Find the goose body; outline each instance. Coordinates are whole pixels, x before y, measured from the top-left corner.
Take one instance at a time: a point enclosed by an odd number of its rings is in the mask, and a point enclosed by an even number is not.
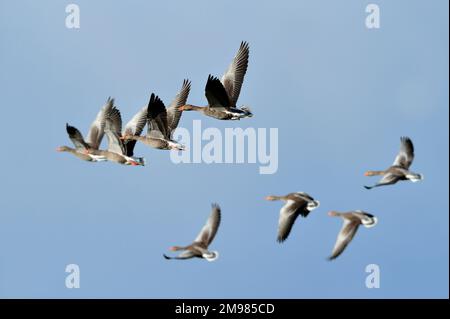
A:
[[[303,217],[307,217],[310,212],[320,206],[320,202],[316,200],[312,197],[306,193],[302,192],[297,192],[295,193],[291,193],[284,196],[267,196],[266,199],[271,201],[280,200],[285,202],[285,205],[281,208],[279,216],[279,220],[277,240],[280,243],[284,242],[288,237],[297,218],[300,214]]]
[[[107,161],[106,157],[99,155],[87,154],[83,151],[73,148],[66,146],[61,146],[57,148],[58,153],[59,152],[67,152],[73,155],[82,160],[87,161],[94,162]]]
[[[229,67],[223,76],[221,80],[209,74],[205,89],[205,95],[208,102],[208,106],[198,106],[187,104],[180,107],[180,110],[191,111],[197,111],[207,116],[222,120],[239,120],[246,117],[254,116],[248,107],[242,107],[238,108],[236,105],[248,66],[249,52],[249,46],[247,42],[242,42],[237,53]]]
[[[367,189],[371,189],[375,187],[390,185],[395,184],[399,181],[409,180],[413,182],[421,181],[424,178],[422,174],[415,173],[409,170],[414,158],[414,147],[412,142],[410,138],[406,137],[401,137],[401,143],[400,150],[393,163],[388,169],[381,171],[367,171],[364,176],[374,176],[381,175],[382,177],[379,182],[372,186],[363,186]]]
[[[186,103],[190,90],[190,80],[184,80],[182,87],[168,109],[165,106],[159,97],[152,93],[147,109],[147,118],[148,128],[146,136],[132,135],[124,135],[123,139],[126,140],[138,141],[153,148],[164,150],[183,150],[186,148],[172,139],[172,135],[179,123],[182,113],[179,107]]]
[[[216,251],[212,251],[208,250],[208,248],[215,236],[219,227],[221,219],[221,210],[218,204],[212,204],[212,210],[210,215],[207,221],[194,241],[194,242],[189,245],[185,246],[174,246],[169,249],[172,251],[182,251],[179,255],[175,257],[170,257],[164,254],[164,259],[177,259],[181,260],[195,258],[201,258],[205,259],[209,261],[214,261],[219,257],[219,253]]]
[[[97,154],[89,154],[87,150],[98,150],[104,135],[106,120],[111,114],[113,111],[114,105],[114,99],[108,98],[105,104],[98,113],[91,125],[89,130],[87,139],[85,140],[82,134],[76,127],[66,124],[66,131],[75,148],[67,146],[61,146],[57,148],[57,151],[70,153],[82,160],[93,162],[106,161],[105,156]]]
[[[329,216],[334,217],[341,217],[343,220],[343,225],[339,233],[333,250],[331,256],[327,259],[332,260],[338,257],[345,249],[354,237],[360,225],[362,225],[367,228],[374,227],[378,221],[376,217],[364,211],[358,210],[344,213],[333,211],[329,212]]]

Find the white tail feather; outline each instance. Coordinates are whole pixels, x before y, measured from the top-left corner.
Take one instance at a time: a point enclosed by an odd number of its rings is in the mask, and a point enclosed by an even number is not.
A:
[[[406,175],[406,178],[413,182],[417,182],[423,180],[424,178],[423,174],[410,174]]]
[[[211,251],[213,252],[205,253],[202,255],[206,260],[210,262],[214,261],[219,257],[219,253],[216,251]]]
[[[315,209],[319,207],[320,206],[320,202],[318,200],[314,200],[314,201],[308,203],[307,205],[307,209],[310,211]]]
[[[373,217],[369,219],[362,219],[362,223],[366,228],[370,228],[375,226],[378,222],[378,221],[377,217]]]

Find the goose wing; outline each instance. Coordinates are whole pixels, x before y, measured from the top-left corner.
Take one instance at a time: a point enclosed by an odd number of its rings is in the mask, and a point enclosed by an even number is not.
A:
[[[126,125],[123,132],[122,136],[138,136],[142,134],[143,129],[147,122],[147,106],[146,106],[133,116],[133,117]],[[136,144],[137,140],[129,140],[124,142],[126,150],[126,155],[130,157],[134,155],[134,148]]]
[[[231,107],[231,103],[228,95],[223,85],[219,79],[211,75],[209,75],[205,89],[205,95],[208,101],[209,107],[218,108],[222,108],[227,109]]]
[[[76,128],[66,123],[66,130],[68,134],[70,139],[74,145],[77,150],[84,150],[89,149],[90,146],[86,143],[80,131]]]
[[[186,250],[188,251],[184,251],[177,256],[175,257],[170,257],[164,254],[163,253],[164,258],[169,260],[171,259],[175,259],[182,260],[189,259],[195,257],[195,255],[192,251]]]
[[[171,135],[175,129],[176,129],[179,123],[181,117],[182,111],[178,109],[184,105],[185,105],[189,94],[190,93],[191,83],[189,80],[185,79],[183,82],[182,87],[172,102],[167,110],[168,126]]]
[[[105,122],[105,130],[107,129],[112,131],[118,135],[119,137],[121,136],[122,126],[122,120],[120,111],[114,105],[107,115]]]
[[[310,201],[314,201],[314,198],[308,194],[304,192],[298,192],[296,193],[291,194],[298,197],[299,197],[303,199],[307,202]]]
[[[406,137],[401,137],[401,143],[400,150],[394,161],[393,165],[395,166],[399,166],[408,170],[414,159],[414,147],[412,142],[410,138]]]
[[[237,53],[225,74],[222,77],[221,81],[229,97],[232,106],[236,106],[236,105],[247,69],[249,57],[249,46],[247,42],[241,42],[240,48]]]
[[[307,202],[300,198],[298,200],[294,200],[290,199],[286,201],[285,205],[281,208],[279,216],[278,231],[277,241],[281,243],[285,241],[288,237],[297,218],[300,214],[305,215],[305,211],[307,212],[306,208]]]
[[[86,142],[90,145],[91,148],[95,149],[99,149],[104,133],[105,121],[109,113],[112,109],[114,105],[114,99],[109,97],[104,105],[98,113],[95,119],[92,123],[89,130]]]
[[[164,104],[160,98],[153,93],[152,93],[148,104],[147,113],[148,128],[147,135],[149,136],[167,139],[170,139],[170,135],[168,125],[168,121],[167,112]]]
[[[351,241],[355,235],[357,231],[360,224],[360,220],[356,218],[345,218],[343,225],[339,233],[333,250],[329,260],[332,260],[336,258],[344,251],[347,246]]]
[[[122,155],[125,155],[126,151],[123,143],[120,139],[120,133],[116,130],[114,125],[112,121],[108,119],[107,119],[105,123],[105,133],[107,137],[108,143],[107,151],[115,153]]]
[[[381,178],[377,184],[388,185],[393,184],[399,181],[399,176],[393,173],[387,173]]]
[[[201,243],[205,245],[207,247],[210,245],[214,238],[216,234],[220,224],[221,218],[221,209],[218,204],[212,204],[212,211],[206,223],[198,235],[194,242]]]

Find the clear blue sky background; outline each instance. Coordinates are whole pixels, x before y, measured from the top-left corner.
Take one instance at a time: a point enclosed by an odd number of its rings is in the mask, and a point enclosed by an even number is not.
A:
[[[159,5],[149,1],[75,1],[81,8],[81,30],[70,30],[65,27],[65,7],[70,1],[0,1],[0,80],[2,112],[2,136],[0,216],[0,297],[87,297],[190,298],[203,297],[344,298],[449,297],[449,187],[448,1],[375,1],[381,8],[381,30],[367,30],[365,23],[367,1],[159,1]],[[205,81],[209,73],[222,75],[243,39],[251,44],[250,64],[239,102],[252,106],[255,117],[234,123],[203,118],[203,127],[279,127],[279,169],[276,175],[259,175],[256,164],[173,165],[167,152],[149,149],[139,144],[135,150],[150,162],[145,168],[125,167],[108,163],[91,164],[54,151],[57,146],[70,143],[64,129],[67,121],[85,132],[107,96],[114,96],[126,120],[147,102],[151,91],[170,102],[186,76],[193,81],[189,102],[202,105]],[[217,201],[223,208],[223,221],[212,249],[220,251],[220,258],[212,264],[202,260],[170,263],[161,257],[170,245],[190,243],[210,213],[210,203]],[[426,175],[422,183],[400,183],[394,186],[367,191],[361,185],[377,181],[363,176],[366,169],[383,169],[393,162],[402,135],[410,135],[416,146],[416,158],[412,168]],[[268,194],[281,194],[304,190],[323,202],[307,219],[298,220],[289,239],[282,246],[275,242],[280,204],[262,200]],[[380,217],[376,228],[361,229],[346,251],[334,262],[327,261],[342,222],[325,214],[330,210],[364,209]],[[81,267],[81,289],[65,289],[65,265],[76,262]],[[365,265],[376,262],[381,267],[381,288],[365,288]],[[180,125],[189,129],[200,114],[185,113]]]

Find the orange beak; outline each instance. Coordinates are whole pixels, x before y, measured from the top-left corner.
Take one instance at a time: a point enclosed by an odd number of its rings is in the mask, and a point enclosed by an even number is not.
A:
[[[173,246],[169,248],[169,250],[174,251],[176,251],[176,247]]]
[[[364,175],[366,176],[370,176],[370,173],[369,172],[365,172]]]

